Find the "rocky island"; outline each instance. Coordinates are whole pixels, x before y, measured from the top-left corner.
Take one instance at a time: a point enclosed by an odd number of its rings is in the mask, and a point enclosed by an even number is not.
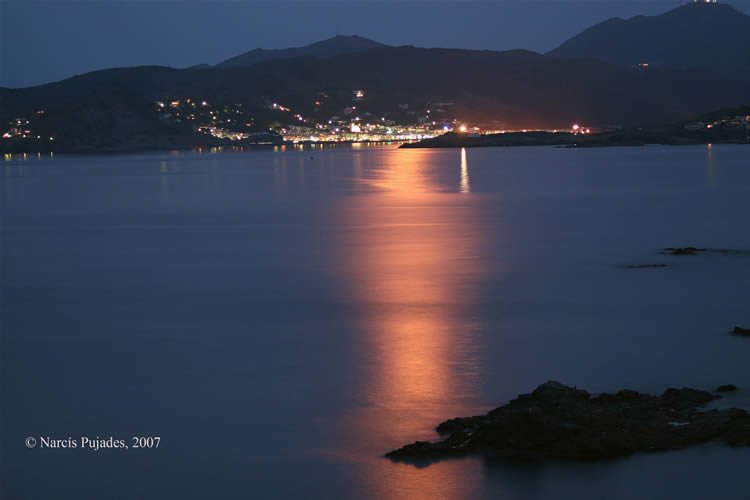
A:
[[[538,386],[532,393],[522,395],[485,415],[450,419],[438,425],[437,430],[444,438],[435,442],[418,441],[387,453],[388,458],[401,461],[419,461],[486,451],[507,459],[559,459],[585,461],[609,459],[627,456],[635,453],[674,450],[712,441],[721,441],[731,446],[750,446],[750,414],[740,408],[706,410],[703,406],[721,396],[715,393],[690,388],[668,389],[658,397],[625,389],[613,394],[590,395],[587,391],[551,381]],[[717,393],[737,389],[729,384],[718,388]]]

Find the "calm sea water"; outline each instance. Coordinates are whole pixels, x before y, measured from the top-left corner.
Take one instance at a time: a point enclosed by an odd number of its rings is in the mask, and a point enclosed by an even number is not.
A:
[[[549,148],[461,150],[398,150],[390,147],[216,154],[166,154],[107,157],[18,158],[0,163],[1,408],[0,497],[6,499],[62,499],[353,498],[357,499],[740,498],[750,489],[749,451],[707,446],[676,453],[644,455],[603,464],[508,465],[475,458],[443,461],[424,467],[389,462],[381,454],[407,442],[435,437],[433,426],[445,418],[487,411],[551,378],[599,392],[628,388],[658,393],[669,386],[713,387],[732,382],[742,389],[722,403],[750,408],[750,341],[726,334],[736,324],[749,326],[750,257],[735,255],[676,258],[658,254],[662,247],[691,245],[750,250],[750,148],[712,147],[565,150]],[[159,450],[26,449],[26,436],[62,438],[161,436]],[[668,269],[621,269],[622,264],[671,263]]]

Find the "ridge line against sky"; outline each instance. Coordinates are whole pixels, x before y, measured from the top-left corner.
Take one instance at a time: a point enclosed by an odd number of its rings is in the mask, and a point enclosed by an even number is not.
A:
[[[285,2],[178,0],[46,0],[0,0],[0,87],[20,87],[43,84],[90,71],[121,66],[156,65],[183,67],[204,63],[214,64],[257,47],[272,49],[303,46],[338,34],[362,36],[390,45],[500,50],[521,49],[546,52],[590,26],[611,17],[629,18],[638,15],[657,15],[679,6],[680,2],[672,0],[635,1],[631,0],[571,1],[562,0],[489,2],[417,0],[407,2],[387,1],[311,1]],[[736,0],[729,3],[743,12],[750,12],[750,0]]]

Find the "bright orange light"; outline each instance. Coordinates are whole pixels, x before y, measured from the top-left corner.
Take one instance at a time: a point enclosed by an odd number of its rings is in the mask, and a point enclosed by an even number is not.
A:
[[[467,127],[466,125],[462,125],[459,127],[459,131],[461,132],[465,132],[467,131]]]

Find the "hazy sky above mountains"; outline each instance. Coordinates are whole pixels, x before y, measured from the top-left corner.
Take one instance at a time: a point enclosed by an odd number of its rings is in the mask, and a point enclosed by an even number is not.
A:
[[[262,2],[251,0],[218,1],[204,0],[46,0],[0,0],[0,86],[15,87],[39,84],[106,67],[153,64],[183,67],[201,63],[213,64],[256,47],[277,48],[303,45],[339,34],[357,34],[388,44],[501,50],[519,48],[545,52],[588,26],[614,16],[627,17],[659,14],[679,5],[678,1],[601,0],[597,1],[546,0],[542,1],[505,0],[488,2],[419,0],[413,1],[286,1]],[[750,0],[734,0],[731,4],[746,13],[750,12]]]

